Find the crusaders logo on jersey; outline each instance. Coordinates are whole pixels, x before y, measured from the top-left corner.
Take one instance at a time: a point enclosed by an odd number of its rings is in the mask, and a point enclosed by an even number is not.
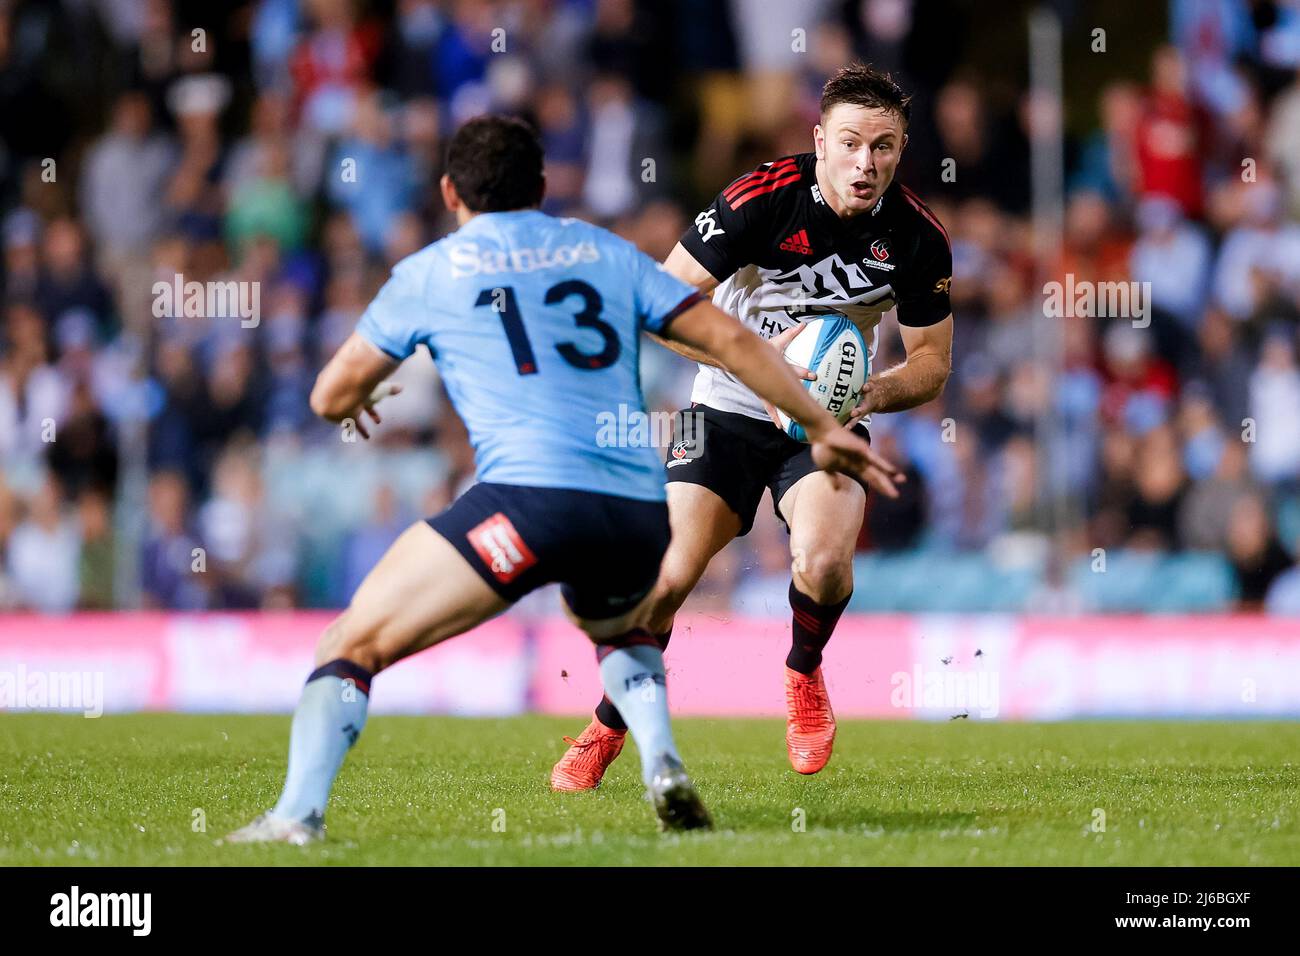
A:
[[[882,262],[887,261],[890,257],[890,252],[887,240],[883,239],[874,240],[869,248],[872,255],[877,261]]]

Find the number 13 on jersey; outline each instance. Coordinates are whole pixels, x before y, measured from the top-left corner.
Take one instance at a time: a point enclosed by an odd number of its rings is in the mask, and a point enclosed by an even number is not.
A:
[[[622,352],[616,329],[600,318],[603,301],[596,289],[582,280],[567,280],[552,286],[545,293],[544,304],[548,306],[564,305],[567,309],[575,299],[582,308],[571,316],[576,327],[591,330],[599,334],[602,344],[595,352],[582,351],[574,340],[557,343],[554,347],[559,356],[572,367],[582,370],[599,370],[614,365]],[[498,286],[482,289],[475,303],[477,307],[488,307],[499,316],[519,375],[537,374],[539,366],[513,286]]]

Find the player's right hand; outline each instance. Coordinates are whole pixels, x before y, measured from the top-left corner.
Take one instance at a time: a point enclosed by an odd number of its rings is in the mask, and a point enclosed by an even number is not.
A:
[[[798,323],[767,340],[781,355],[793,339],[802,329],[802,323]],[[786,363],[799,378],[809,381],[814,381],[818,378],[815,372],[791,362]],[[763,399],[763,404],[768,415],[775,426],[780,429],[784,427],[781,421],[776,408],[769,402]]]
[[[783,355],[785,350],[797,335],[803,330],[802,322],[797,322],[789,328],[767,340],[777,351]],[[786,362],[800,379],[815,381],[817,377],[816,373],[792,362]]]
[[[368,414],[375,424],[379,424],[382,420],[374,406],[383,399],[402,392],[402,384],[385,381],[378,384],[371,392],[354,419],[356,430],[364,439],[368,440],[370,436],[364,422],[362,411]]]
[[[896,466],[874,451],[862,437],[846,428],[838,427],[828,431],[811,444],[813,460],[819,469],[843,473],[853,478],[868,488],[874,489],[890,498],[900,497],[897,486],[906,480],[905,476]]]

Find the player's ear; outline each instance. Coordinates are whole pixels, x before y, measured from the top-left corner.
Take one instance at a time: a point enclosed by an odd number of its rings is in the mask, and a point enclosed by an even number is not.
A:
[[[449,175],[444,173],[441,177],[440,182],[440,190],[445,205],[449,212],[455,214],[463,204],[451,180]]]
[[[813,131],[814,141],[814,149],[817,160],[825,160],[825,135],[822,125],[816,124]]]

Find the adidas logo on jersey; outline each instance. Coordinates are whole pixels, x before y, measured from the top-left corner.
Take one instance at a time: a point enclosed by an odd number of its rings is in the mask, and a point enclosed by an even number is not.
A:
[[[813,251],[809,244],[806,230],[802,229],[788,237],[780,243],[779,248],[784,251],[796,252],[803,255],[812,255]]]

